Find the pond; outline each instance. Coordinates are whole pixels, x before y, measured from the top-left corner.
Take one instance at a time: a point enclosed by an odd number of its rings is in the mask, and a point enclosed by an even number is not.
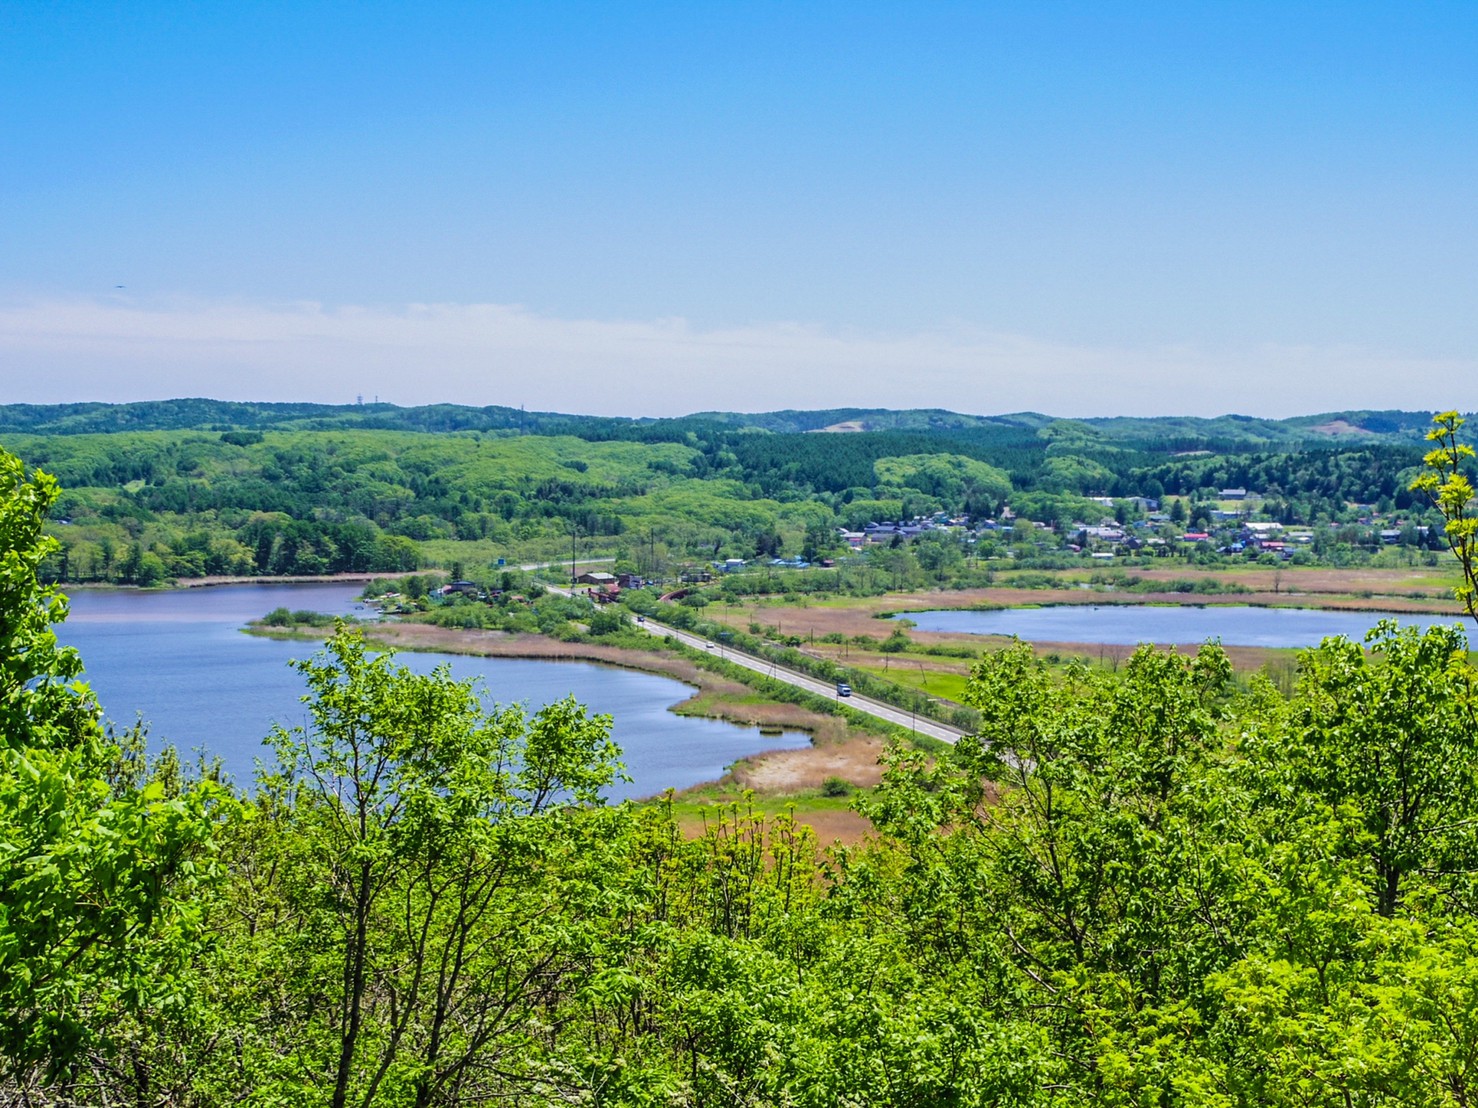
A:
[[[309,656],[317,647],[308,642],[275,640],[242,634],[241,626],[279,606],[363,617],[373,613],[358,606],[356,585],[237,585],[169,591],[77,590],[71,597],[71,616],[56,630],[61,641],[80,650],[89,680],[109,719],[127,727],[140,717],[147,722],[152,744],[174,743],[184,755],[198,749],[220,758],[237,784],[250,783],[256,760],[269,754],[260,742],[275,723],[290,727],[305,723],[304,684],[288,661]],[[810,737],[801,731],[762,736],[752,727],[674,715],[667,709],[691,695],[693,688],[667,677],[590,663],[492,658],[405,652],[397,660],[419,674],[445,662],[458,679],[480,678],[492,703],[523,702],[531,711],[572,693],[593,712],[613,715],[613,736],[620,745],[631,783],[612,786],[611,799],[646,796],[715,779],[735,760],[765,751],[807,746]]]
[[[962,610],[933,610],[900,614],[922,631],[1017,636],[1027,641],[1132,645],[1140,643],[1183,644],[1218,639],[1225,645],[1295,648],[1314,646],[1325,637],[1342,635],[1358,642],[1382,618],[1395,618],[1404,625],[1420,627],[1461,622],[1457,617],[1416,616],[1387,613],[1223,605],[1203,606],[1151,606],[1127,605],[1069,605],[984,611]]]

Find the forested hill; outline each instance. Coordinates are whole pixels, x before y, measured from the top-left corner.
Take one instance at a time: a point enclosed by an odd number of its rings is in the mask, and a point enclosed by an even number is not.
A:
[[[1111,417],[1065,420],[1038,413],[979,416],[934,409],[895,410],[858,408],[760,413],[703,412],[675,419],[608,417],[528,411],[502,406],[473,407],[449,403],[406,408],[390,404],[329,404],[230,402],[195,398],[122,404],[0,405],[0,432],[50,435],[111,433],[130,431],[332,430],[463,431],[573,435],[587,440],[682,441],[689,435],[719,432],[894,432],[1007,442],[1080,440],[1083,445],[1148,451],[1205,449],[1228,452],[1380,440],[1420,441],[1430,423],[1430,412],[1348,411],[1274,420],[1234,415],[1218,417]]]

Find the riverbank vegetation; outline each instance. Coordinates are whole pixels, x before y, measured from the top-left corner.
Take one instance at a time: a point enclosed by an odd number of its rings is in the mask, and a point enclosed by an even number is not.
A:
[[[587,661],[665,675],[693,687],[693,695],[673,706],[674,714],[716,719],[767,729],[804,731],[812,737],[808,747],[769,752],[738,762],[718,781],[682,794],[685,805],[734,800],[748,789],[763,790],[766,808],[790,808],[802,822],[810,822],[815,812],[833,807],[812,802],[828,777],[841,775],[851,786],[873,785],[877,779],[877,757],[887,739],[899,730],[829,699],[808,693],[705,652],[689,649],[672,639],[644,635],[629,640],[575,635],[557,637],[525,633],[469,634],[430,623],[398,620],[361,625],[368,644],[378,650],[430,652],[555,661]],[[251,633],[322,644],[326,636],[322,627],[303,623],[282,627],[259,621],[250,627]],[[907,742],[927,747],[929,741],[910,737]],[[849,823],[849,838],[861,825]]]
[[[1456,1106],[1468,1103],[1478,1057],[1478,680],[1459,629],[1377,630],[1365,645],[1335,639],[1302,654],[1293,695],[1233,681],[1227,655],[1212,645],[1187,658],[1141,647],[1116,670],[1052,666],[1017,645],[980,660],[962,697],[979,713],[978,734],[951,752],[888,751],[877,787],[856,802],[873,832],[853,848],[825,850],[783,810],[727,805],[695,829],[679,804],[603,806],[597,794],[621,770],[606,721],[565,700],[534,713],[483,709],[472,690],[441,672],[416,676],[345,628],[301,668],[309,693],[308,723],[272,735],[274,761],[245,795],[99,731],[97,707],[50,630],[66,606],[36,575],[51,543],[40,531],[55,486],[0,457],[0,587],[4,596],[0,670],[5,747],[0,763],[0,1077],[7,1100],[27,1104],[622,1105],[1281,1105]]]

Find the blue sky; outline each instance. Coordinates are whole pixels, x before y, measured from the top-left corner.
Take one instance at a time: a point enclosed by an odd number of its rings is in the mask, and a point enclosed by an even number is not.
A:
[[[7,400],[140,399],[183,394],[262,399],[453,401],[625,414],[852,405],[1093,414],[1283,414],[1362,407],[1478,407],[1478,4],[805,4],[46,4],[0,1],[0,382]]]

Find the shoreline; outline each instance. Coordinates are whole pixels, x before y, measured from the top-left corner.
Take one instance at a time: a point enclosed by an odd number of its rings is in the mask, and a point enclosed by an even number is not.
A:
[[[244,584],[344,584],[367,583],[374,580],[396,580],[420,574],[445,572],[443,571],[427,571],[363,572],[336,574],[289,576],[210,576],[198,578],[176,578],[170,588],[185,589]]]
[[[1412,615],[1451,616],[1455,619],[1467,619],[1469,614],[1454,601],[1394,597],[1377,599],[1356,598],[1342,599],[1335,593],[1322,600],[1297,593],[1292,600],[1287,593],[1278,595],[1196,594],[1198,599],[1171,599],[1185,594],[1146,593],[1138,596],[1112,593],[1092,593],[1080,589],[1079,595],[1069,599],[1051,595],[1045,599],[1016,603],[981,602],[962,606],[942,603],[889,611],[882,622],[933,611],[970,611],[987,612],[1066,607],[1224,608],[1240,607],[1262,609],[1364,613],[1378,615]],[[1055,593],[1063,590],[1017,590]]]
[[[400,579],[428,571],[398,571],[379,573],[350,573],[331,575],[275,576],[212,576],[197,578],[174,578],[155,586],[145,586],[116,582],[51,582],[48,586],[65,593],[81,590],[102,591],[166,592],[235,585],[350,584],[365,584],[375,580]]]
[[[872,787],[881,777],[882,738],[865,731],[852,729],[843,717],[821,714],[789,702],[761,699],[749,685],[705,669],[683,656],[595,643],[567,643],[542,636],[447,628],[417,623],[389,622],[361,625],[368,640],[397,650],[607,665],[668,677],[693,688],[692,694],[667,708],[675,714],[720,720],[742,726],[803,731],[811,737],[808,747],[766,751],[736,761],[718,778],[686,788],[677,796],[728,789],[755,791],[779,797],[820,789],[828,777],[839,776],[860,787]],[[250,635],[321,643],[323,628],[281,629],[252,624],[245,629]]]

